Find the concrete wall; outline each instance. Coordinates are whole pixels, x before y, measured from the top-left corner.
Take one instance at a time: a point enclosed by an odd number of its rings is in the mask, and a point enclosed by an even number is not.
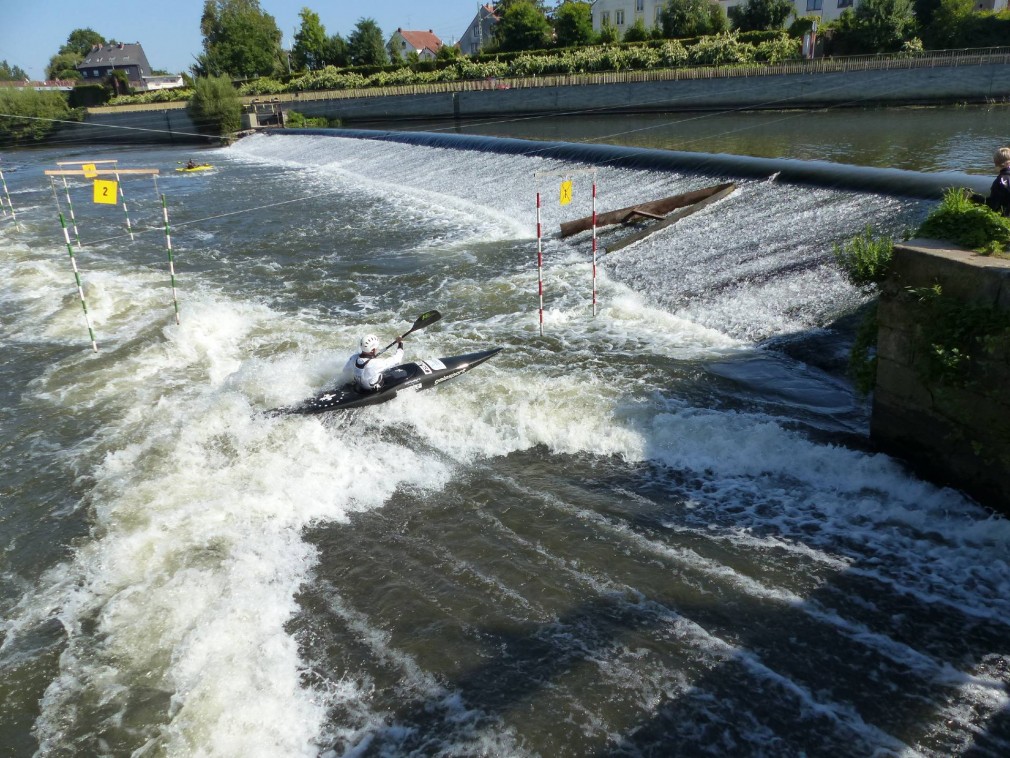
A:
[[[990,307],[1010,315],[1010,261],[986,257],[926,240],[913,240],[895,248],[892,274],[883,288],[878,307],[877,383],[874,393],[870,436],[881,449],[907,461],[925,478],[963,490],[988,507],[1010,514],[1010,335],[1005,333],[985,347],[972,348],[972,368],[956,382],[943,382],[927,369],[928,335],[923,312],[906,290],[940,284],[944,296],[962,303]]]
[[[221,138],[212,138],[201,134],[197,131],[184,106],[175,105],[156,110],[148,109],[140,110],[118,109],[114,112],[89,112],[83,124],[67,124],[57,131],[54,140],[58,141],[71,138],[76,141],[87,141],[91,143],[136,144],[150,144],[154,143],[177,144],[219,143]]]
[[[643,82],[448,92],[428,95],[409,95],[291,103],[291,107],[307,115],[339,118],[347,124],[401,120],[443,118],[475,118],[558,114],[587,111],[598,113],[632,113],[748,109],[781,109],[856,105],[860,106],[1004,101],[1010,98],[1010,66],[1003,64],[912,69],[893,69],[824,73]]]
[[[474,89],[471,81],[457,91],[324,98],[320,93],[286,94],[271,98],[271,103],[281,110],[295,110],[309,117],[339,118],[346,124],[393,123],[420,120],[457,119],[581,113],[629,113],[807,108],[854,106],[1000,102],[1010,100],[1010,66],[1005,63],[939,66],[931,68],[889,68],[863,71],[769,74],[758,68],[745,72],[749,75],[718,78],[522,87]],[[163,108],[146,106],[95,109],[89,112],[84,126],[67,127],[98,142],[200,142],[209,139],[197,133],[183,106],[166,104]]]

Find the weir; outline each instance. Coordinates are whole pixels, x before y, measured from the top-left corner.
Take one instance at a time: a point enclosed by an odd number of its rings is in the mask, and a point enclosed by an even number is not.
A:
[[[983,194],[987,193],[992,178],[957,172],[925,173],[905,170],[846,165],[822,161],[765,158],[596,144],[545,142],[507,138],[425,132],[409,132],[350,129],[287,129],[280,132],[265,132],[272,136],[299,134],[341,137],[393,142],[430,147],[538,157],[640,170],[695,171],[708,175],[759,178],[774,177],[778,180],[808,185],[928,199],[940,199],[947,188],[964,187]]]

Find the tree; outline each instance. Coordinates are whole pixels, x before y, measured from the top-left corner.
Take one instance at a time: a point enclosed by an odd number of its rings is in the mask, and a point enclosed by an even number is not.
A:
[[[615,43],[620,40],[620,33],[616,26],[609,21],[605,21],[601,24],[601,28],[597,38],[597,43],[604,45]]]
[[[92,49],[96,45],[102,45],[107,44],[105,38],[90,28],[74,29],[68,36],[67,41],[50,60],[45,72],[47,79],[82,79],[81,75],[75,68]]]
[[[62,80],[78,79],[82,78],[81,73],[74,67],[82,61],[82,57],[75,53],[59,53],[51,58],[45,70],[46,78],[51,80],[64,79]]]
[[[631,26],[629,26],[624,35],[623,42],[643,42],[651,39],[651,32],[645,25],[643,17],[638,17]]]
[[[291,64],[297,70],[319,70],[325,66],[326,50],[328,39],[318,14],[305,7],[300,11],[301,25],[294,38],[294,42],[291,52]]]
[[[559,47],[566,47],[581,46],[591,44],[595,38],[592,24],[591,5],[587,2],[583,2],[579,0],[566,0],[556,10],[553,17],[556,42]]]
[[[724,31],[726,27],[726,17],[720,6],[711,0],[668,0],[661,13],[661,20],[664,37],[671,38],[701,36]]]
[[[500,50],[505,51],[519,51],[544,49],[550,45],[552,29],[542,9],[529,0],[510,0],[506,9],[501,13],[499,22],[495,27],[495,39]]]
[[[70,109],[63,93],[54,91],[39,92],[32,89],[19,90],[12,87],[2,87],[0,91],[0,111],[8,116],[0,120],[0,147],[38,142],[43,142],[57,130],[60,122],[70,120],[80,120],[81,116]]]
[[[906,37],[915,27],[915,20],[911,0],[862,0],[855,10],[855,18],[861,40],[868,49],[877,52],[898,50]]]
[[[381,29],[373,18],[360,18],[348,40],[348,51],[351,64],[356,66],[369,65],[386,65],[389,61],[388,54],[386,50]]]
[[[90,28],[74,29],[68,37],[67,42],[59,51],[61,53],[77,53],[83,60],[95,45],[105,45],[106,41],[104,37]]]
[[[436,59],[442,61],[450,61],[462,59],[462,51],[458,45],[451,45],[445,44],[441,46],[436,54]]]
[[[282,57],[280,45],[282,35],[274,18],[260,9],[259,0],[205,0],[201,24],[204,52],[198,59],[193,71],[198,77],[227,76],[234,78],[264,76],[274,73]]]
[[[746,2],[730,9],[730,17],[734,27],[741,31],[753,31],[776,30],[781,29],[788,18],[794,11],[794,3],[790,0],[746,0]]]
[[[0,81],[24,81],[29,79],[28,74],[22,69],[16,65],[12,66],[8,64],[7,59],[0,62]]]
[[[940,0],[929,15],[929,20],[925,22],[919,14],[920,3],[915,5],[917,18],[926,32],[925,37],[931,47],[940,48],[963,46],[963,30],[966,26],[965,22],[974,12],[974,0]]]
[[[187,111],[198,131],[207,134],[223,136],[239,131],[241,127],[241,103],[237,93],[229,78],[223,76],[210,78],[202,77],[195,80],[193,94],[187,106]]]
[[[339,34],[335,34],[327,39],[326,45],[324,49],[323,66],[345,67],[350,65],[350,58],[348,44]]]

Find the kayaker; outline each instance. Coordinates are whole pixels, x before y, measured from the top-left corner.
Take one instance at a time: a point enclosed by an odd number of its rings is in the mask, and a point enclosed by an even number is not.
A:
[[[348,360],[344,368],[344,373],[352,375],[355,384],[362,392],[373,392],[379,390],[382,384],[382,371],[397,365],[401,363],[404,355],[402,337],[398,336],[395,340],[398,350],[390,357],[378,357],[379,340],[375,334],[367,334],[360,339],[360,352],[353,354]]]
[[[196,168],[196,164],[195,163],[191,158],[187,163],[186,167],[187,169],[191,169]]]

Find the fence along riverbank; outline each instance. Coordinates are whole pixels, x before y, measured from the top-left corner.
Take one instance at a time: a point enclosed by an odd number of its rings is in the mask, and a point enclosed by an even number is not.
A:
[[[915,56],[881,55],[798,61],[762,66],[733,66],[556,75],[276,94],[241,98],[249,109],[267,106],[278,111],[294,110],[307,116],[340,119],[345,123],[402,122],[429,119],[458,119],[512,116],[734,110],[769,110],[887,105],[935,105],[957,103],[996,103],[1010,101],[1010,47],[940,51]],[[197,134],[182,102],[89,108],[83,125],[95,141],[168,142],[204,142],[208,137]]]

